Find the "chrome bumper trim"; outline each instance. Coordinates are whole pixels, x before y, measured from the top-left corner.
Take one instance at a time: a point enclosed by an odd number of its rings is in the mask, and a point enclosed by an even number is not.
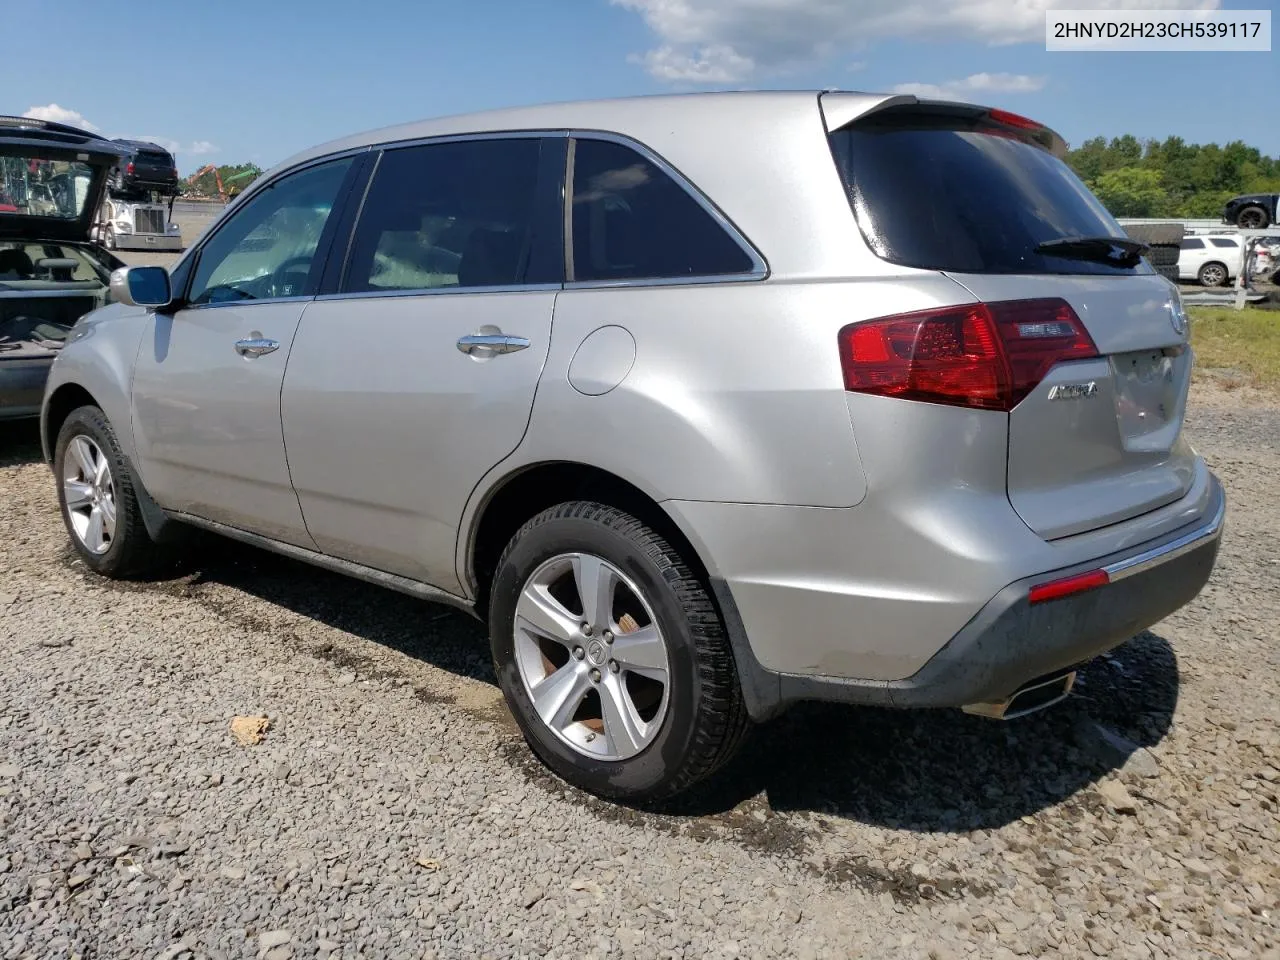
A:
[[[1146,571],[1183,555],[1220,536],[1224,525],[1226,501],[1223,495],[1213,517],[1207,522],[1186,534],[1166,543],[1109,565],[1102,568],[1112,582]]]

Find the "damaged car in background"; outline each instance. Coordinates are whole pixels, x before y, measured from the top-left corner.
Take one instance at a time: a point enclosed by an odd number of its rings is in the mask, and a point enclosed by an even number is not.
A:
[[[49,368],[77,319],[110,301],[110,272],[125,264],[90,240],[90,228],[103,199],[107,177],[127,148],[74,127],[34,119],[0,116],[0,420],[38,415]]]

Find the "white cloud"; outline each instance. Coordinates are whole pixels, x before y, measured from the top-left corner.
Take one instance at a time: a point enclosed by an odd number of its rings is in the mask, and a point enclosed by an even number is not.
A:
[[[700,47],[691,52],[685,52],[670,46],[663,46],[631,60],[643,63],[650,74],[660,79],[674,82],[687,81],[703,83],[735,83],[745,79],[754,71],[755,65],[751,60],[738,54],[730,47],[722,45]]]
[[[972,40],[992,44],[1043,42],[1046,12],[1051,9],[1073,9],[1081,6],[1080,0],[610,0],[614,4],[640,14],[660,44],[637,59],[658,79],[732,84],[758,72],[782,71],[797,65],[820,61],[842,49],[858,50],[874,40],[890,37]],[[1221,0],[1092,0],[1084,5],[1101,9],[1218,9]]]
[[[79,112],[65,108],[56,103],[52,103],[42,106],[33,106],[23,113],[23,118],[38,119],[69,125],[93,132],[97,132],[99,128],[87,120]]]
[[[122,139],[128,139],[155,143],[174,155],[197,156],[206,155],[218,152],[219,148],[216,144],[206,140],[198,140],[188,144],[167,137],[145,134],[136,136],[127,136]]]
[[[981,73],[939,84],[912,82],[898,84],[892,87],[892,92],[913,95],[925,98],[958,99],[962,100],[971,99],[975,96],[989,93],[1004,94],[1033,93],[1043,89],[1046,78],[1019,74],[999,73]]]

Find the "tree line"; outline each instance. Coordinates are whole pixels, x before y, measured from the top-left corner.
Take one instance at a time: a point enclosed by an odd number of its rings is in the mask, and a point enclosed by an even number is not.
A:
[[[1110,139],[1095,137],[1068,152],[1067,161],[1115,217],[1191,218],[1220,218],[1225,202],[1235,195],[1255,193],[1280,193],[1280,158],[1268,156],[1238,140],[1224,146],[1191,144],[1174,135],[1162,141],[1151,140],[1141,141],[1130,134]]]

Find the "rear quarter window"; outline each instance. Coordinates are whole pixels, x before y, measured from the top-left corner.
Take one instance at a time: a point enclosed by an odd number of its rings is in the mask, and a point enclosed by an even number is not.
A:
[[[904,266],[969,273],[1060,274],[1127,274],[1151,272],[1144,262],[1130,267],[1036,253],[1038,244],[1073,237],[1126,237],[1123,231],[1097,199],[1061,159],[1013,132],[957,117],[887,111],[831,133],[829,142],[858,224],[870,248],[884,260]]]

